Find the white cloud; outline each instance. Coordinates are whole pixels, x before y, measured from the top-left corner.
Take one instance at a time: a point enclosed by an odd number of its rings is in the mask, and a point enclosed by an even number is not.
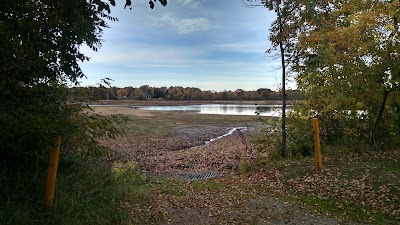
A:
[[[210,27],[209,22],[208,24],[208,19],[204,18],[194,18],[192,19],[183,19],[175,22],[179,22],[175,24],[177,28],[180,33],[190,33],[198,31],[204,31],[209,29]]]
[[[187,6],[192,8],[196,8],[200,6],[200,4],[199,0],[182,0],[178,1],[184,6]]]
[[[184,6],[189,5],[193,3],[193,0],[183,0],[183,5],[186,5]]]
[[[248,53],[264,53],[269,46],[269,44],[266,39],[266,41],[264,42],[255,42],[257,41],[251,42],[242,42],[226,43],[213,45],[213,46],[225,51],[235,52]]]
[[[95,54],[91,54],[91,58],[88,63],[100,64],[117,65],[146,65],[144,64],[152,65],[162,63],[171,63],[175,64],[187,59],[192,58],[196,58],[202,52],[198,49],[192,49],[172,47],[162,46],[144,46],[146,45],[136,46],[131,45],[121,46],[115,45],[108,48],[102,48],[99,52]]]
[[[211,28],[211,26],[208,19],[206,18],[199,17],[195,18],[190,18],[184,19],[175,17],[171,15],[168,14],[161,17],[156,18],[152,18],[155,20],[153,24],[156,25],[160,25],[164,27],[166,25],[162,25],[166,23],[173,27],[179,32],[177,33],[186,34],[201,31],[205,31]]]

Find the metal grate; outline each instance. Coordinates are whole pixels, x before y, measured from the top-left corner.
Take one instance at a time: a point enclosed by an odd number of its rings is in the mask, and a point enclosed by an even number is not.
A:
[[[187,175],[187,179],[192,180],[190,181],[200,180],[216,177],[217,175],[217,173],[213,172],[208,172],[204,173],[200,173],[190,174]]]

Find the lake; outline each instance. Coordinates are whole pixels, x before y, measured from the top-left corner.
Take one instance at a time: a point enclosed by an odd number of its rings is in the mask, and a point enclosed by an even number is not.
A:
[[[256,116],[256,111],[260,113],[261,116],[271,116],[276,117],[281,116],[281,105],[253,105],[231,104],[204,104],[202,105],[198,105],[176,106],[145,106],[138,108],[146,110],[163,111],[173,111],[192,112],[202,114],[227,115],[241,115]]]

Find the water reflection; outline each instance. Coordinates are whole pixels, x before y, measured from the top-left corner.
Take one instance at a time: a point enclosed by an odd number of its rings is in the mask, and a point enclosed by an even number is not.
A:
[[[227,104],[207,104],[203,105],[199,105],[179,106],[154,106],[140,107],[145,110],[168,111],[176,111],[193,112],[201,114],[207,114],[228,115],[244,115],[255,116],[257,111],[262,116],[272,116],[276,117],[281,116],[281,105],[249,105]]]

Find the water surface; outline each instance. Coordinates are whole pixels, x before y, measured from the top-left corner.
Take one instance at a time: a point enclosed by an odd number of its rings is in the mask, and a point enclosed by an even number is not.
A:
[[[145,106],[140,108],[145,110],[166,111],[175,111],[192,112],[202,114],[227,115],[241,115],[256,116],[257,112],[262,116],[271,116],[276,117],[281,116],[281,105],[252,105],[230,104],[204,104],[202,105],[175,106]]]

